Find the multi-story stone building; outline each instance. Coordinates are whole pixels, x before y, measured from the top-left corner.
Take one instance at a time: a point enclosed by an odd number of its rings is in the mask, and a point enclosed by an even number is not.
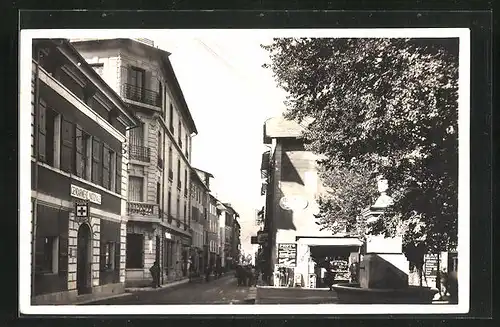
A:
[[[209,189],[204,180],[199,175],[195,169],[191,169],[191,227],[193,231],[192,237],[191,260],[195,273],[203,273],[207,263],[204,251],[207,210]]]
[[[213,269],[221,267],[220,256],[218,255],[219,247],[218,234],[219,222],[217,210],[217,199],[211,194],[209,194],[209,205],[208,220],[207,222],[208,226],[207,230],[208,234],[209,254],[209,258],[210,266]]]
[[[139,127],[129,130],[127,155],[130,160],[128,167],[129,174],[127,204],[128,219],[127,230],[127,247],[126,274],[127,284],[145,284],[151,281],[149,269],[155,260],[162,268],[162,282],[187,278],[189,250],[191,245],[189,188],[190,180],[191,137],[198,132],[182,93],[169,59],[169,53],[154,47],[152,42],[142,40],[122,39],[90,40],[73,40],[74,45],[87,61],[122,98],[134,111],[141,122]]]
[[[212,174],[203,170],[194,167],[194,170],[200,179],[206,187],[202,197],[203,215],[203,229],[204,233],[203,240],[203,256],[204,268],[213,268],[215,262],[211,260],[211,248],[213,237],[210,232],[211,225],[209,220],[211,207],[210,190],[210,179],[214,177]]]
[[[263,245],[263,260],[267,265],[267,272],[268,277],[279,266],[290,268],[296,276],[300,274],[303,284],[309,283],[308,278],[309,274],[318,274],[318,266],[313,262],[323,261],[325,257],[332,257],[350,259],[352,253],[359,253],[361,243],[357,237],[350,237],[346,235],[333,235],[329,231],[321,229],[314,216],[319,210],[317,200],[318,196],[326,191],[319,178],[317,163],[318,158],[314,153],[307,151],[301,138],[303,127],[295,122],[278,117],[267,120],[264,126],[264,143],[270,147],[270,151],[266,152],[263,156],[262,168],[265,181],[264,189],[266,198],[264,227],[263,232],[268,236]],[[283,250],[280,254],[279,247]]]
[[[127,105],[103,80],[66,39],[34,39],[33,44],[31,113],[32,117],[31,149],[32,197],[32,304],[65,304],[123,292],[125,279],[125,242],[127,217],[125,211],[128,173],[126,168],[128,161],[122,154],[126,138],[126,131],[138,123]]]
[[[234,238],[235,234],[234,230],[235,226],[235,222],[239,216],[239,215],[231,205],[230,203],[223,203],[224,208],[222,211],[224,219],[224,245],[223,249],[224,253],[224,260],[227,268],[232,269],[236,266],[238,258],[234,256],[235,252],[234,247]]]
[[[231,255],[234,259],[233,260],[237,263],[241,263],[241,227],[237,219],[238,217],[239,216],[235,216],[233,222],[233,228],[232,230],[233,232],[231,240],[231,251],[232,249]]]
[[[226,230],[225,221],[226,223],[227,208],[221,203],[223,202],[217,201],[218,218],[219,222],[218,226],[219,226],[217,239],[219,244],[218,249],[219,247],[220,264],[223,271],[228,271],[228,265],[226,261],[227,256],[226,253]]]

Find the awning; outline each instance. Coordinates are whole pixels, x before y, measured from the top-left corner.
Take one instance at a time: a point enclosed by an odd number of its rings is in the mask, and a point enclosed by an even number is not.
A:
[[[332,237],[310,238],[305,237],[303,238],[299,238],[297,241],[298,244],[302,244],[312,246],[319,246],[323,245],[324,246],[360,246],[364,243],[357,238],[349,237]]]

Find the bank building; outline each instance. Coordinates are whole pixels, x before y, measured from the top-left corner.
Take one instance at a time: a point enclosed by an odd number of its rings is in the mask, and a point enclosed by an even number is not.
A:
[[[31,165],[32,269],[31,298],[32,304],[70,304],[124,292],[125,272],[126,205],[127,183],[127,156],[123,154],[127,130],[134,128],[138,123],[125,103],[103,80],[66,39],[34,39],[32,47],[31,104]]]

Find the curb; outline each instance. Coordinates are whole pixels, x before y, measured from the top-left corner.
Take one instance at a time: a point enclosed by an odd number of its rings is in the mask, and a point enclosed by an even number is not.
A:
[[[103,301],[115,298],[129,296],[133,294],[131,293],[130,293],[124,292],[126,293],[122,293],[109,296],[102,297],[94,299],[87,300],[81,301],[74,303],[74,305],[80,305],[91,304],[91,303]]]
[[[144,287],[137,287],[125,288],[125,292],[127,293],[144,292],[152,292],[159,291],[167,289],[174,288],[174,287],[184,285],[189,283],[189,279],[184,279],[182,280],[173,282],[161,285],[161,287],[156,288],[150,287],[152,286]]]

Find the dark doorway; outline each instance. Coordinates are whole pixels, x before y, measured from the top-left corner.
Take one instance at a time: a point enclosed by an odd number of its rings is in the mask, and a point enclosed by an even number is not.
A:
[[[91,281],[91,238],[91,232],[88,224],[83,224],[78,228],[77,253],[77,288],[78,294],[88,294],[92,292]]]

